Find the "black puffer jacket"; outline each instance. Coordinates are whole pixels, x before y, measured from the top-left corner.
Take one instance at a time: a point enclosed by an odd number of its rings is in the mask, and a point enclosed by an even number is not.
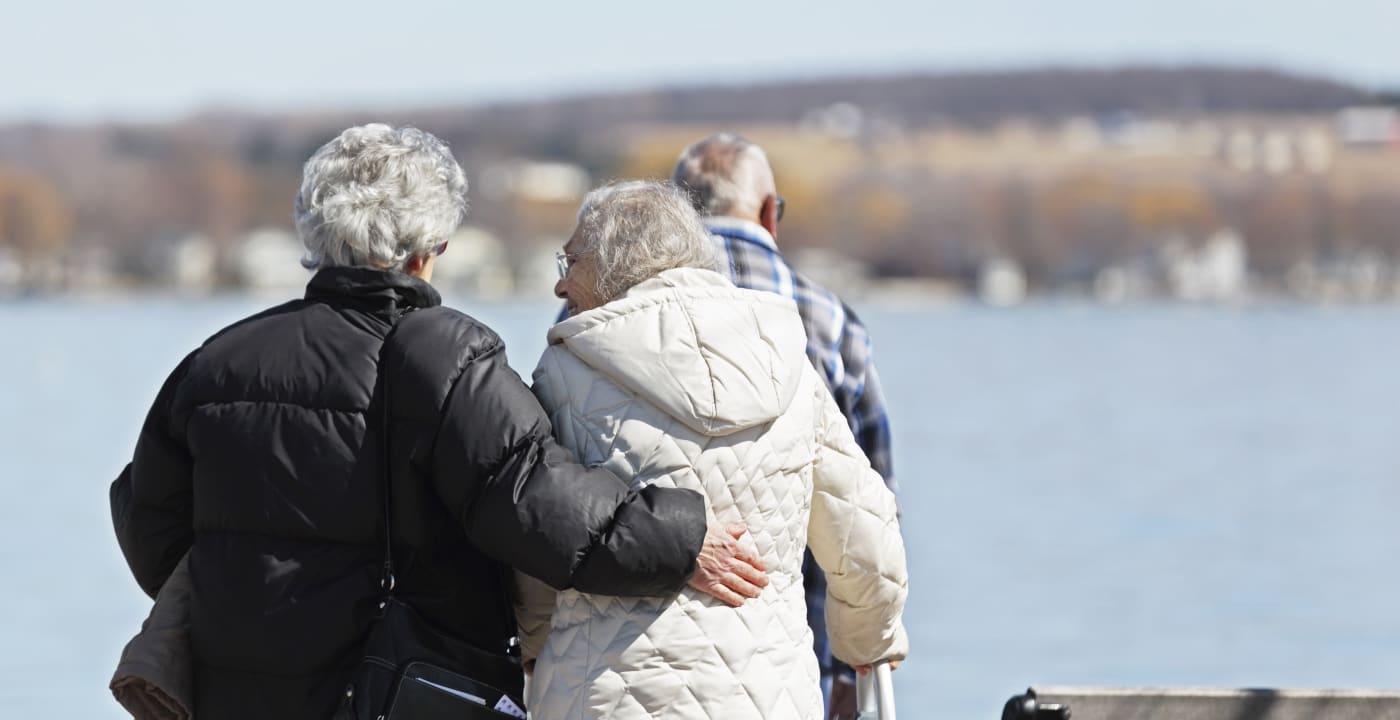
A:
[[[374,399],[382,346],[395,318],[403,317],[383,355],[388,401],[398,595],[439,626],[485,649],[502,650],[515,625],[502,588],[504,562],[557,586],[611,594],[655,595],[677,590],[693,571],[704,533],[704,502],[696,492],[650,488],[635,494],[605,470],[586,470],[552,440],[550,425],[528,388],[507,365],[503,345],[491,330],[461,313],[439,307],[440,296],[427,284],[398,273],[338,268],[319,271],[304,297],[221,330],[180,364],[162,388],[140,434],[135,457],[110,489],[114,522],[123,553],[142,588],[153,597],[184,553],[191,551],[192,631],[196,661],[196,715],[203,720],[225,718],[312,718],[329,716],[361,651],[376,603],[383,559],[381,406]]]

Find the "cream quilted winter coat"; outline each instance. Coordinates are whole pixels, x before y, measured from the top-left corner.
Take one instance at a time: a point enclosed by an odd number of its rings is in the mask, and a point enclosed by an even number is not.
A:
[[[627,598],[560,592],[522,575],[519,614],[525,657],[539,657],[527,701],[535,720],[598,718],[817,719],[823,714],[817,667],[807,624],[801,572],[804,547],[809,545],[829,578],[827,617],[834,654],[853,665],[906,655],[908,642],[900,619],[907,593],[905,558],[893,497],[859,450],[845,421],[805,354],[804,329],[792,301],[775,294],[738,289],[719,273],[679,268],[643,282],[615,301],[561,322],[549,331],[549,345],[534,375],[536,393],[553,420],[557,437],[587,464],[601,464],[639,487],[651,484],[692,488],[705,494],[719,523],[743,523],[750,533],[742,540],[764,558],[771,582],[760,597],[736,609],[689,589],[665,598]]]

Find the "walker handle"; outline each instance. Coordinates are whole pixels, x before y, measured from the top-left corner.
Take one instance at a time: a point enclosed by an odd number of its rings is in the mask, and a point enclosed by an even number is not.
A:
[[[857,720],[896,720],[894,693],[890,666],[887,660],[874,663],[872,672],[857,676]]]

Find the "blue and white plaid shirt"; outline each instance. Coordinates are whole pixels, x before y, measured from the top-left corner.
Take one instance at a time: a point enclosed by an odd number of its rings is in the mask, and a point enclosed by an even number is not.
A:
[[[896,490],[891,464],[890,429],[883,396],[871,355],[871,343],[867,330],[851,309],[832,293],[790,267],[781,255],[772,236],[759,224],[736,218],[717,216],[703,219],[727,262],[731,279],[737,286],[775,293],[794,299],[807,332],[807,353],[814,366],[821,372],[837,404],[848,421],[858,444],[891,489]]]

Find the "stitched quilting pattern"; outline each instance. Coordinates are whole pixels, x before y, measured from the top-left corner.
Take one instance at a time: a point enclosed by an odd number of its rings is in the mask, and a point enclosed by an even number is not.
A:
[[[694,296],[668,286],[651,307],[650,295],[626,297],[626,313],[607,306],[596,316],[568,321],[591,336],[587,362],[570,350],[568,337],[548,348],[535,374],[536,390],[562,444],[574,450],[585,464],[601,465],[638,487],[653,485],[694,489],[704,495],[718,523],[742,523],[750,532],[741,540],[765,560],[771,582],[760,597],[736,609],[688,589],[667,598],[624,598],[565,591],[556,594],[528,700],[535,717],[552,719],[631,718],[743,719],[780,718],[815,720],[823,714],[817,667],[807,620],[801,572],[804,549],[810,544],[829,576],[828,626],[841,657],[861,662],[904,653],[907,642],[898,618],[907,589],[893,497],[860,452],[825,386],[805,359],[798,326],[793,376],[763,362],[782,353],[758,353],[724,344],[768,312],[758,337],[790,338],[786,322],[801,323],[793,310],[774,316],[770,297],[747,314],[745,291],[707,287]],[[794,381],[768,419],[756,424],[724,416],[726,396]],[[673,396],[654,404],[646,393],[662,391],[619,376],[620,368],[638,368],[676,392],[697,392],[696,412],[711,413],[704,422],[670,415],[689,402]],[[667,368],[649,368],[625,351],[665,336]],[[762,414],[765,402],[737,401],[749,418]],[[677,306],[685,307],[688,327],[676,328]],[[707,336],[707,323],[723,332]],[[565,336],[563,323],[550,336]],[[731,305],[745,311],[725,316]],[[620,338],[599,337],[614,330]]]

